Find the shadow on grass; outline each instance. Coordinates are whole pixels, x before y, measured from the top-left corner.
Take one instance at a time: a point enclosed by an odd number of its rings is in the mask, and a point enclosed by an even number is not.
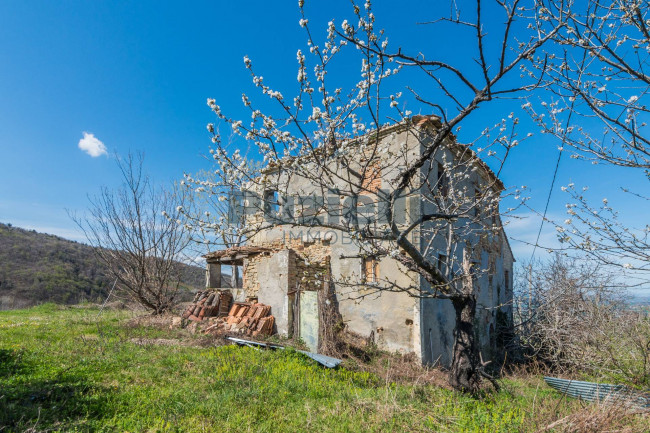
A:
[[[108,402],[111,390],[89,384],[80,376],[60,374],[56,378],[37,379],[30,377],[31,366],[23,360],[23,351],[0,349],[0,432],[27,431],[45,430],[49,428],[66,431],[76,426],[81,428],[85,424],[111,415]]]
[[[8,377],[19,374],[25,374],[31,371],[31,367],[25,358],[25,352],[19,349],[15,350],[7,349],[0,349],[0,379],[8,378]]]

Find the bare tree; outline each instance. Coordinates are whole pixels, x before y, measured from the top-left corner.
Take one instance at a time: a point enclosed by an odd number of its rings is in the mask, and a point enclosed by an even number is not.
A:
[[[521,267],[517,278],[516,303],[516,324],[519,341],[527,356],[545,364],[552,369],[563,373],[588,372],[608,380],[624,381],[632,385],[645,386],[650,378],[650,318],[641,312],[631,311],[625,302],[625,293],[623,287],[599,260],[567,258],[557,253],[549,263],[536,263]]]
[[[278,91],[267,85],[262,76],[255,72],[248,56],[243,59],[255,85],[276,103],[277,111],[271,114],[257,109],[247,94],[242,98],[252,117],[250,123],[227,116],[212,98],[207,101],[222,123],[230,125],[234,133],[248,142],[250,158],[263,160],[265,169],[251,170],[236,143],[223,143],[213,124],[207,125],[215,144],[214,153],[226,182],[261,191],[277,191],[286,197],[296,196],[325,197],[330,190],[345,202],[378,204],[378,219],[359,218],[357,211],[327,219],[334,211],[320,200],[280,207],[295,209],[289,220],[250,219],[239,230],[247,239],[278,224],[318,227],[349,233],[359,249],[358,257],[390,256],[400,263],[403,270],[424,278],[426,285],[403,286],[390,279],[366,283],[368,291],[399,291],[415,297],[450,299],[457,314],[450,381],[457,390],[476,392],[484,372],[479,358],[474,325],[477,304],[475,290],[476,278],[488,271],[477,264],[484,239],[501,236],[498,201],[504,187],[480,157],[493,160],[497,176],[511,150],[526,137],[517,137],[515,115],[506,116],[466,145],[457,143],[453,134],[478,108],[504,98],[517,98],[537,87],[538,81],[519,76],[519,68],[535,56],[540,48],[555,36],[564,22],[542,36],[533,18],[535,12],[516,0],[486,4],[478,0],[470,12],[453,10],[450,16],[427,24],[446,32],[453,26],[475,40],[471,51],[475,61],[457,65],[420,53],[390,48],[383,31],[377,31],[370,1],[362,7],[353,4],[356,26],[345,20],[338,24],[330,22],[323,45],[316,42],[304,13],[299,25],[305,28],[311,61],[298,49],[298,91],[294,99],[287,99]],[[358,53],[362,77],[345,92],[334,80],[336,63],[345,49]],[[414,106],[436,114],[432,116],[414,116],[405,107],[401,92],[390,85],[392,77],[409,71],[415,77],[406,89]],[[400,221],[402,200],[417,191],[424,197],[423,213],[411,214],[407,224]],[[410,142],[394,146],[383,140],[389,124],[400,125],[410,132]],[[372,179],[380,176],[390,180],[387,190],[373,188]],[[415,232],[422,233],[426,241],[424,246],[412,240]],[[259,206],[273,207],[274,197],[265,198]],[[446,258],[433,253],[443,242]],[[298,183],[309,185],[303,191],[289,190]],[[486,7],[494,14],[488,23],[485,18]],[[347,71],[340,81],[345,84],[350,79]]]
[[[73,217],[78,226],[83,230],[88,241],[94,248],[100,260],[106,264],[112,277],[117,279],[119,287],[132,299],[155,314],[162,314],[174,306],[184,273],[183,252],[189,241],[188,228],[180,222],[181,211],[185,203],[185,192],[175,186],[168,190],[154,186],[142,170],[143,156],[129,154],[126,159],[116,159],[124,182],[120,188],[113,190],[103,187],[99,196],[90,199],[90,209],[84,217]]]

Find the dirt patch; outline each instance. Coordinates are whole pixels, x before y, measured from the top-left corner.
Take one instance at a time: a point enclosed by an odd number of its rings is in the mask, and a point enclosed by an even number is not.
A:
[[[137,345],[146,346],[151,345],[174,346],[192,346],[191,342],[178,339],[169,339],[159,338],[155,339],[139,338],[132,338],[128,340]]]
[[[205,337],[207,338],[191,339],[177,339],[155,338],[156,339],[148,338],[134,338],[128,339],[131,343],[142,346],[175,346],[188,347],[203,348],[221,346],[227,344],[232,344],[221,338],[217,338]]]
[[[144,315],[133,318],[126,322],[125,326],[133,328],[138,327],[148,327],[160,329],[169,329],[175,316],[170,314],[168,315]]]

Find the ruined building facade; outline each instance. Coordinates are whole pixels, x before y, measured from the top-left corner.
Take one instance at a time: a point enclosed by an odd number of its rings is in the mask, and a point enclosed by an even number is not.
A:
[[[279,224],[261,231],[249,239],[245,246],[206,254],[208,287],[220,287],[222,266],[238,265],[241,272],[240,284],[231,290],[236,301],[253,299],[271,306],[279,335],[302,338],[312,351],[318,351],[323,332],[323,309],[333,303],[347,330],[373,340],[380,349],[415,354],[423,363],[449,365],[453,341],[454,310],[449,300],[410,296],[406,293],[376,290],[371,283],[388,278],[397,286],[418,287],[426,294],[428,284],[420,275],[406,270],[389,255],[378,257],[361,257],[356,243],[351,240],[350,234],[338,231]],[[473,262],[484,270],[475,281],[477,304],[476,323],[483,359],[492,359],[512,323],[512,282],[514,258],[498,215],[492,215],[494,229],[465,240],[473,245]],[[429,126],[424,117],[417,130],[400,124],[382,130],[381,140],[389,147],[399,147],[406,163],[422,151],[421,144]],[[443,260],[446,253],[444,241],[426,236],[426,224],[409,234],[411,241],[427,254],[432,262]],[[478,161],[468,182],[475,184],[487,184],[499,193],[503,186],[486,164]],[[419,197],[425,192],[414,191],[404,203],[405,211],[411,218],[431,210],[432,202]],[[445,161],[458,157],[450,143],[449,149],[436,155],[437,161],[428,165],[422,176],[440,180]],[[305,179],[292,178],[288,187],[289,192],[308,194],[311,186]],[[391,188],[391,170],[385,170],[372,180],[377,188]],[[457,263],[461,261],[462,248],[454,251]]]

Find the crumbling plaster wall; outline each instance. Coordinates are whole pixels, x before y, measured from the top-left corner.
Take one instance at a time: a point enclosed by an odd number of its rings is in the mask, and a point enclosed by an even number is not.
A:
[[[291,307],[291,294],[297,290],[304,291],[313,291],[322,289],[329,278],[329,259],[330,251],[327,242],[316,241],[304,242],[299,239],[292,239],[285,242],[283,238],[270,239],[267,232],[263,242],[257,237],[254,244],[268,248],[269,252],[253,255],[244,261],[243,274],[243,286],[247,298],[257,298],[258,301],[271,306],[271,312],[276,318],[277,333],[286,337],[291,335],[292,320]]]
[[[508,277],[511,281],[514,259],[507,243],[500,218],[496,218],[496,231],[486,231],[476,223],[473,227],[475,232],[464,239],[451,253],[455,262],[456,271],[462,262],[464,244],[469,243],[472,247],[473,255],[472,260],[482,271],[476,281],[477,310],[475,323],[482,355],[484,359],[492,359],[495,354],[495,334],[498,314],[502,311],[512,322],[512,282],[505,283],[506,276],[504,271],[508,269]],[[425,363],[438,363],[444,366],[450,366],[453,346],[453,332],[455,325],[455,314],[451,301],[440,299],[423,299],[420,303],[422,346],[422,358]],[[438,234],[434,236],[435,221],[422,226],[421,235],[421,249],[428,257],[431,262],[436,263],[439,254],[448,255],[446,239]],[[423,177],[427,178],[434,185],[438,175],[437,162],[452,161],[453,155],[446,150],[436,155],[435,162],[423,170]],[[485,185],[486,179],[476,172],[472,176],[455,187],[464,188],[471,194],[475,185]],[[422,205],[422,212],[426,214],[439,210],[428,200],[423,200]],[[422,278],[420,283],[423,288],[428,287],[428,283]],[[490,221],[482,222],[489,225]]]
[[[305,275],[313,271],[313,262],[318,263],[322,258],[321,254],[330,254],[331,277],[334,282],[339,310],[348,329],[363,336],[373,335],[380,348],[415,353],[426,363],[438,362],[449,366],[453,341],[454,312],[450,302],[445,300],[413,298],[403,293],[374,292],[356,284],[361,281],[362,260],[352,257],[360,252],[348,234],[334,230],[318,229],[296,226],[282,225],[259,232],[249,243],[255,245],[276,245],[280,248],[295,248],[297,252],[295,273],[289,272],[289,288],[294,287],[305,277],[309,281],[318,281],[317,275]],[[505,287],[503,280],[504,269],[512,269],[512,254],[501,245],[500,252],[479,252],[477,260],[490,269],[491,276],[480,280],[478,293],[480,313],[477,322],[488,321],[487,327],[481,326],[481,343],[489,344],[489,335],[484,332],[493,321],[494,304],[507,302],[508,294],[498,287]],[[388,169],[381,172],[381,189],[390,189],[395,175],[414,157],[419,154],[419,143],[409,132],[392,132],[384,138],[392,150],[398,149],[401,156],[393,161]],[[417,275],[407,272],[395,261],[384,257],[379,264],[380,279],[388,277],[397,285],[403,287],[412,286],[426,288],[426,282]],[[319,192],[306,180],[293,177],[289,183],[279,174],[275,182],[284,186],[277,189],[285,193],[300,195]],[[255,276],[255,281],[244,278],[244,284],[252,293],[259,290],[261,282],[265,281],[264,275],[259,275],[259,266],[251,262],[250,274]],[[415,196],[415,201],[409,200],[405,210],[411,220],[427,209],[420,208],[421,199]],[[411,240],[423,249],[428,241],[421,230],[413,230]],[[311,246],[319,245],[313,250],[319,259],[309,260],[309,254],[301,253],[299,249]],[[463,249],[455,251],[459,263]]]
[[[420,356],[419,300],[404,293],[380,291],[361,287],[362,269],[362,260],[359,256],[359,249],[348,233],[335,230],[283,225],[259,231],[248,243],[255,245],[271,245],[279,242],[297,252],[296,269],[296,285],[303,285],[311,281],[319,281],[323,272],[318,266],[326,256],[330,258],[328,264],[335,287],[336,299],[339,311],[348,330],[366,337],[372,337],[380,348],[393,351],[414,352]],[[390,189],[395,176],[407,163],[419,154],[419,143],[410,133],[397,131],[384,137],[384,143],[390,147],[393,158],[388,164],[382,161],[381,181],[375,180],[368,186]],[[394,259],[382,258],[379,263],[379,279],[387,278],[400,287],[418,286],[420,279],[403,269]],[[288,181],[279,173],[273,181],[279,191],[296,196],[306,196],[321,193],[309,181],[295,176]],[[411,218],[419,213],[419,199],[416,195],[406,202],[405,211]],[[257,274],[257,281],[244,284],[257,287],[265,279]],[[418,235],[416,231],[410,238],[417,243]],[[333,184],[333,188],[346,186]],[[304,287],[309,290],[315,287]],[[255,268],[251,267],[251,274]]]
[[[334,242],[318,239],[318,235],[301,229],[286,227],[286,231],[276,233],[281,239],[271,240],[267,231],[262,244],[257,237],[257,245],[277,245],[282,239],[285,248],[250,259],[244,270],[244,286],[257,289],[247,292],[248,296],[257,296],[259,301],[272,306],[272,312],[276,317],[277,329],[279,333],[286,336],[290,333],[288,306],[290,299],[287,294],[293,290],[321,290],[332,279],[335,285],[336,300],[339,311],[348,330],[365,337],[372,337],[380,348],[392,351],[411,352],[415,351],[420,339],[416,323],[416,299],[401,293],[377,292],[372,289],[361,289],[358,283],[361,279],[362,265],[360,258],[346,258],[359,252],[352,243]],[[379,278],[388,278],[403,287],[419,283],[393,259],[383,258],[379,264]],[[291,251],[295,254],[286,261],[277,259],[287,251]],[[275,275],[287,273],[287,277],[280,287]]]
[[[287,337],[289,332],[290,304],[288,290],[291,273],[295,272],[295,266],[296,256],[294,251],[289,249],[283,249],[266,256],[266,255],[259,258],[256,268],[258,278],[260,282],[257,294],[258,300],[263,303],[271,306],[271,313],[275,318],[275,325],[279,334]]]
[[[332,247],[332,258],[331,263],[334,279],[340,283],[335,286],[340,312],[348,330],[366,337],[373,336],[378,347],[389,351],[414,352],[419,341],[419,333],[416,328],[416,299],[404,293],[381,291],[357,285],[362,277],[362,260],[357,258],[342,258],[356,250],[345,245],[337,244]],[[379,280],[386,278],[401,287],[408,287],[419,282],[411,274],[405,271],[397,261],[388,257],[382,257],[379,262]]]

